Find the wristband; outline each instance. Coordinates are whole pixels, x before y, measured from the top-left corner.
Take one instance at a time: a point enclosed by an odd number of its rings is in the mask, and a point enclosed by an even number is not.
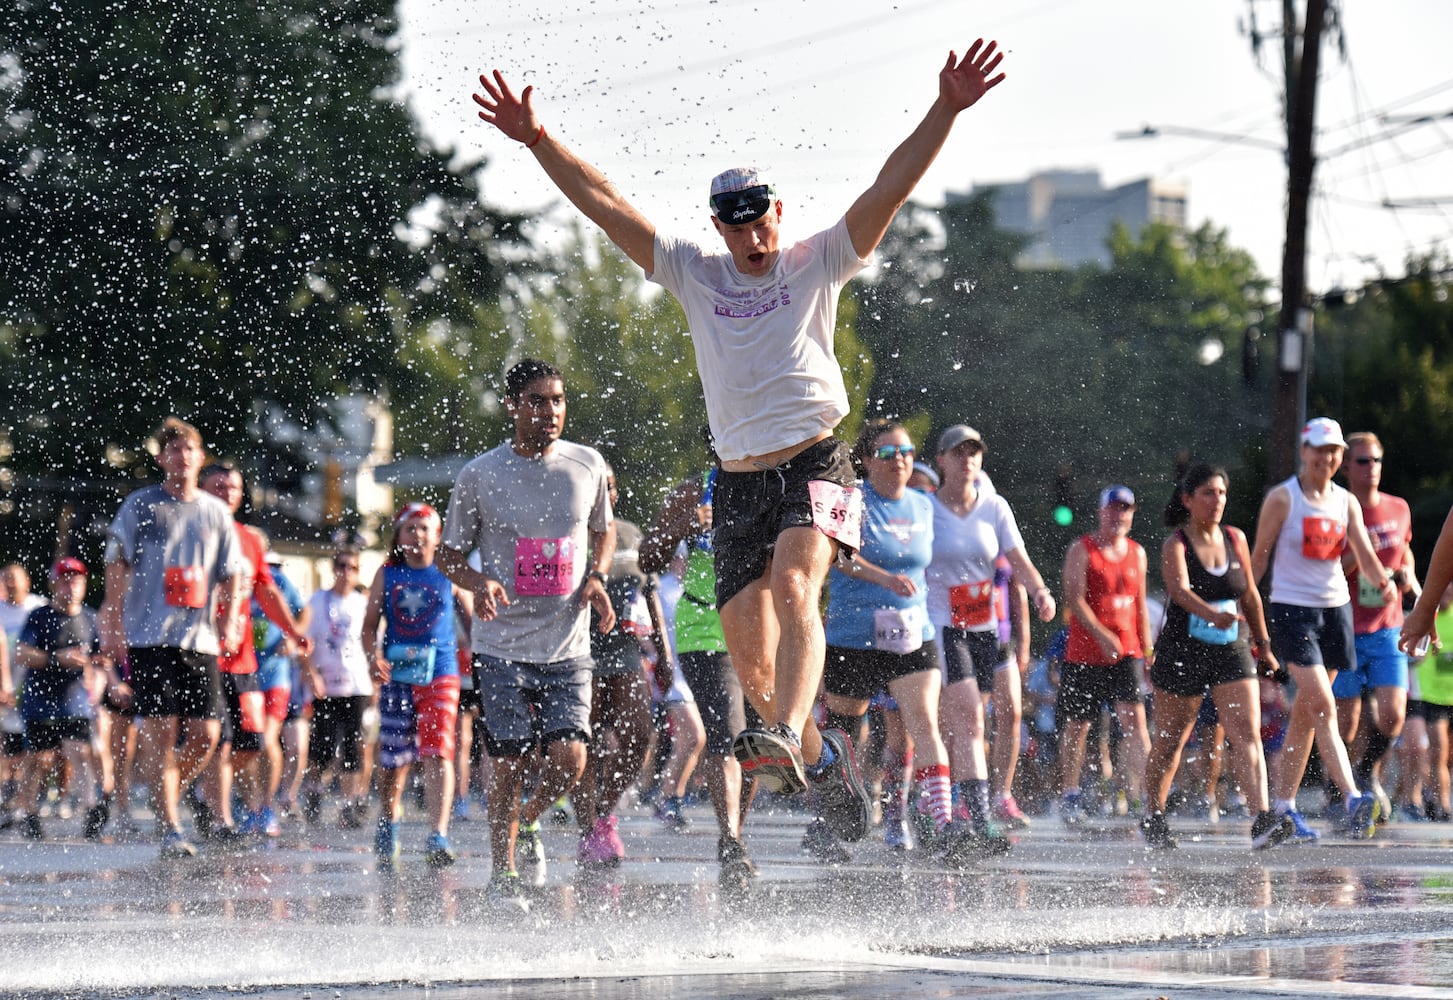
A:
[[[586,575],[587,579],[594,579],[600,582],[604,586],[607,582],[607,576],[602,572],[598,570],[591,570]]]
[[[533,149],[541,140],[545,134],[545,129],[543,125],[540,125],[536,136],[530,141],[524,144],[526,149]]]

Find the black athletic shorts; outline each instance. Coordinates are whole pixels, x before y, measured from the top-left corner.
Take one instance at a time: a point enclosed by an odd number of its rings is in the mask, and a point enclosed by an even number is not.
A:
[[[172,717],[221,721],[226,714],[216,656],[173,647],[131,647],[129,651],[135,715],[141,718]]]
[[[824,676],[824,685],[827,692],[834,695],[859,700],[869,700],[896,679],[916,673],[939,669],[937,648],[930,640],[913,652],[900,654],[876,649],[863,649],[827,646]]]
[[[747,711],[741,686],[729,655],[724,652],[691,651],[677,653],[683,679],[691,691],[704,725],[706,736],[705,753],[718,757],[731,757],[734,737],[745,728]]]
[[[814,525],[809,482],[822,481],[845,487],[858,483],[847,445],[829,436],[774,468],[750,472],[719,472],[716,479],[713,513],[717,608],[724,608],[729,600],[765,573],[778,536],[787,528]]]
[[[994,674],[997,669],[1010,663],[1010,650],[1006,643],[1001,642],[997,631],[970,631],[947,626],[942,629],[945,670],[944,684],[949,685],[970,678],[974,679],[982,695],[992,695]]]
[[[1066,663],[1062,665],[1058,709],[1060,719],[1087,722],[1096,718],[1102,705],[1109,703],[1144,703],[1139,679],[1143,671],[1143,659],[1127,656],[1113,665],[1093,665]]]

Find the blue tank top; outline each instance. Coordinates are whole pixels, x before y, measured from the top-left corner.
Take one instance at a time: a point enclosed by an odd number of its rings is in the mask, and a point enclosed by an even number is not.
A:
[[[436,647],[434,676],[458,676],[452,590],[450,581],[436,565],[417,570],[404,564],[384,566],[383,616],[385,623],[385,644],[432,645]]]

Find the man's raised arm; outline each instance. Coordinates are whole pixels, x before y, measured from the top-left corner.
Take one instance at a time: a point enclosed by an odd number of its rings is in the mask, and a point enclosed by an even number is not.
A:
[[[990,77],[1003,58],[994,40],[985,45],[980,38],[970,48],[961,62],[952,50],[939,75],[940,93],[925,117],[911,135],[891,153],[873,184],[847,209],[846,220],[853,247],[860,257],[867,257],[876,249],[897,211],[906,201],[940,151],[959,113],[976,103],[985,93],[1005,79],[1005,73]]]
[[[497,69],[490,75],[481,74],[480,82],[485,94],[474,93],[473,99],[480,108],[479,117],[531,151],[547,174],[564,195],[634,262],[648,273],[654,273],[654,249],[655,227],[636,210],[595,167],[580,158],[548,132],[535,115],[532,103],[532,86],[526,87],[517,98]]]

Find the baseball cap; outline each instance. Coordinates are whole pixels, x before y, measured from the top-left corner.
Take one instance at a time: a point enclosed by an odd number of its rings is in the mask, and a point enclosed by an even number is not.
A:
[[[55,562],[50,571],[51,579],[57,579],[65,575],[88,575],[88,570],[84,563],[75,557],[64,557]]]
[[[395,529],[409,520],[418,518],[430,521],[437,525],[441,523],[439,515],[431,505],[421,502],[411,502],[399,510],[394,519]]]
[[[1116,484],[1108,487],[1101,492],[1099,500],[1099,507],[1104,508],[1113,504],[1121,504],[1132,508],[1136,507],[1136,501],[1133,493],[1127,486]]]
[[[967,425],[960,424],[951,426],[943,431],[938,438],[936,453],[943,454],[953,449],[966,441],[973,441],[983,445],[982,438],[978,431]]]
[[[723,223],[732,225],[752,222],[766,214],[776,197],[776,190],[765,172],[758,167],[737,167],[724,171],[712,179],[710,187],[709,205],[715,217]]]
[[[1300,439],[1301,443],[1315,447],[1334,445],[1346,448],[1346,443],[1340,425],[1334,420],[1324,417],[1318,417],[1310,420],[1306,423],[1301,432]]]

